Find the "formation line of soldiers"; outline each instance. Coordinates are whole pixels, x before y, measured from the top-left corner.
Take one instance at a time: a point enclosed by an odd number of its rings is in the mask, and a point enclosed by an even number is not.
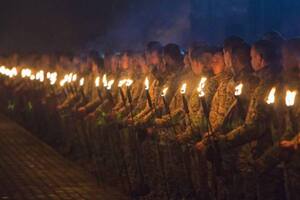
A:
[[[299,200],[300,183],[299,136],[300,105],[299,101],[300,59],[300,38],[285,40],[275,33],[270,33],[250,46],[236,35],[224,40],[223,48],[218,48],[195,42],[184,54],[177,44],[162,45],[158,42],[149,42],[144,52],[106,53],[102,59],[97,52],[90,52],[86,57],[80,56],[71,57],[43,55],[39,56],[14,54],[0,57],[1,110],[27,128],[66,156],[82,165],[93,174],[101,185],[111,184],[120,189],[132,199],[161,199],[173,200],[178,199],[223,200],[261,200],[278,199]]]

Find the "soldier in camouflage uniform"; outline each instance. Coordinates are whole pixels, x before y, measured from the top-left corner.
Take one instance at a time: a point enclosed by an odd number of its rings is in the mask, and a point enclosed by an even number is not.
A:
[[[283,129],[278,129],[282,133],[275,135],[276,143],[263,154],[260,158],[255,161],[255,167],[259,174],[263,174],[279,166],[283,167],[284,171],[286,199],[291,200],[299,199],[299,186],[300,188],[299,179],[300,175],[299,174],[299,154],[297,154],[297,145],[299,142],[299,128],[297,124],[300,118],[299,99],[299,68],[296,66],[299,66],[300,44],[300,39],[290,39],[283,46],[283,65],[284,69],[282,77],[280,97],[276,106],[276,111],[280,113],[281,117],[280,119],[284,124]],[[294,105],[287,107],[285,100],[286,92],[288,90],[293,91],[297,91],[297,94]]]
[[[248,110],[246,115],[245,122],[238,126],[228,132],[223,132],[217,129],[218,134],[214,134],[214,138],[217,142],[219,148],[222,152],[231,151],[241,146],[239,153],[238,168],[244,179],[244,185],[246,190],[244,191],[245,199],[275,199],[274,194],[273,194],[277,189],[273,179],[268,176],[259,177],[255,176],[255,173],[249,164],[254,159],[258,158],[272,143],[272,136],[270,130],[270,121],[268,117],[272,114],[271,109],[266,103],[266,98],[269,92],[274,85],[276,79],[272,71],[273,59],[276,54],[272,44],[266,41],[257,41],[252,47],[251,51],[252,65],[255,71],[255,75],[259,78],[259,83],[251,98]],[[269,176],[273,173],[273,175],[277,175],[277,172],[270,172]],[[207,140],[203,140],[202,144],[207,144]],[[198,146],[199,151],[200,150],[205,146]]]
[[[223,62],[223,64],[219,65],[222,62],[218,62],[218,52],[207,47],[202,46],[194,49],[191,54],[191,65],[193,73],[190,76],[189,80],[194,80],[192,84],[193,88],[188,102],[189,109],[189,113],[185,115],[184,121],[185,121],[184,129],[185,129],[182,133],[177,135],[177,140],[181,143],[187,145],[192,144],[201,139],[203,134],[207,131],[207,121],[203,109],[202,105],[199,98],[200,93],[198,89],[200,82],[202,78],[207,78],[207,81],[205,83],[204,93],[206,97],[206,102],[210,102],[210,99],[216,91],[218,82],[216,77],[210,75],[209,69],[212,68],[221,70],[224,69],[224,64],[223,57],[219,57]],[[206,160],[203,156],[194,151],[194,149],[189,147],[189,155],[185,155],[187,157],[189,156],[190,168],[192,180],[192,184],[194,191],[195,189],[197,199],[205,199],[209,198],[208,196],[207,173],[207,169]],[[212,61],[216,61],[213,63]]]
[[[249,97],[253,92],[257,84],[258,80],[251,75],[250,56],[250,47],[244,43],[236,44],[231,47],[230,46],[232,67],[230,68],[234,75],[227,81],[223,82],[220,86],[216,95],[214,96],[212,110],[211,108],[210,118],[212,126],[212,130],[220,132],[221,131],[225,133],[236,128],[244,122],[247,108],[250,100]],[[239,149],[234,150],[236,151],[225,152],[221,152],[222,162],[222,171],[220,175],[219,183],[222,183],[219,186],[219,194],[220,198],[233,199],[241,199],[238,188],[240,185],[240,176],[238,175],[238,171],[236,167],[236,162]],[[235,95],[236,89],[240,84],[243,84],[241,94]],[[228,51],[228,49],[224,48]]]
[[[228,38],[224,43],[224,58],[222,52],[216,52],[213,58],[212,69],[215,75],[215,76],[211,78],[209,82],[209,89],[215,92],[209,92],[205,97],[208,107],[209,117],[210,123],[212,130],[216,129],[218,123],[222,123],[222,119],[225,114],[227,108],[225,103],[227,103],[229,99],[225,99],[228,97],[226,88],[228,84],[229,80],[233,79],[231,72],[232,60],[232,49],[239,44],[243,42],[238,38],[232,37],[234,38]],[[215,198],[217,196],[223,196],[218,194],[220,187],[224,188],[223,184],[217,184],[216,175],[212,168],[213,166],[208,162],[209,171],[208,176],[209,174],[209,180],[210,194],[211,198]],[[202,141],[196,144],[196,149],[199,144],[201,147]],[[223,64],[225,60],[225,65]],[[201,134],[204,135],[204,133]]]

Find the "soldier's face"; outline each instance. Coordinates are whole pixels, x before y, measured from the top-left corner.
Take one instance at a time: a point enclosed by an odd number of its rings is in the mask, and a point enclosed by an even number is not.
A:
[[[159,52],[151,52],[153,53],[149,53],[147,57],[148,57],[148,63],[152,65],[159,65],[161,61],[161,59],[158,53]]]
[[[193,73],[197,75],[200,74],[201,74],[202,70],[203,70],[204,66],[201,62],[194,60],[192,60],[191,66]]]
[[[225,67],[224,59],[222,55],[223,54],[216,54],[212,57],[212,61],[211,64],[212,70],[214,74],[217,74],[223,71]]]
[[[121,61],[121,65],[122,69],[128,69],[129,67],[129,57],[127,55],[123,55],[125,56],[122,56]]]
[[[252,67],[254,71],[257,71],[263,68],[263,60],[259,53],[258,54],[254,47],[252,47],[251,50],[251,61]]]

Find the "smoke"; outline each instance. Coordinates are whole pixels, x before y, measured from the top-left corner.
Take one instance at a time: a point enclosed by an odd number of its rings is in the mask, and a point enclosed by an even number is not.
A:
[[[186,43],[190,33],[190,1],[174,0],[154,0],[150,2],[140,1],[132,3],[126,11],[117,13],[114,17],[114,21],[104,35],[95,40],[91,41],[87,45],[89,49],[100,49],[98,50],[115,49],[121,50],[128,49],[142,49],[148,41],[155,40],[162,42],[164,44],[172,42],[177,43],[182,45]]]

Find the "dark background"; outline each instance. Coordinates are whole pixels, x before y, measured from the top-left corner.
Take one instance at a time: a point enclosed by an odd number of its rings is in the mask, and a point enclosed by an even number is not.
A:
[[[221,43],[224,37],[233,34],[239,35],[250,41],[255,40],[268,30],[279,30],[285,37],[297,36],[300,32],[300,0],[294,0],[9,0],[0,0],[0,53],[13,51],[28,52],[74,51],[92,49],[114,49],[141,48],[148,40],[161,40],[164,44],[172,41],[186,46],[193,40],[200,40],[212,43]]]

